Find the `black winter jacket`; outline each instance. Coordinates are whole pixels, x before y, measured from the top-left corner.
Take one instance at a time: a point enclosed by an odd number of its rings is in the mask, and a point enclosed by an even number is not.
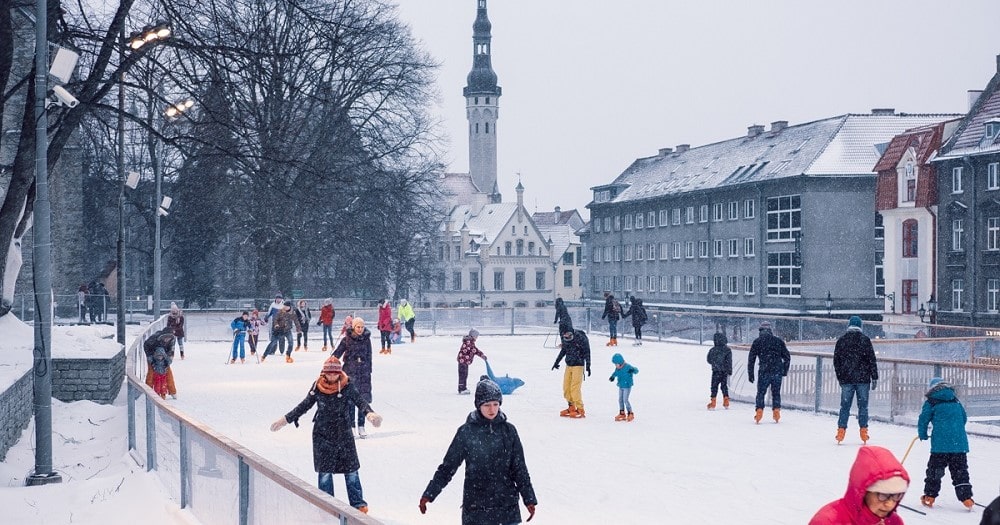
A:
[[[354,406],[366,415],[373,410],[364,399],[351,380],[339,393],[325,394],[317,389],[315,382],[304,400],[285,415],[285,420],[298,426],[298,419],[308,411],[316,403],[317,409],[313,419],[313,429],[312,433],[314,468],[316,472],[347,473],[356,471],[361,467],[351,429]]]
[[[633,297],[629,310],[622,315],[622,319],[632,316],[632,325],[640,327],[644,325],[647,321],[647,314],[641,300]]]
[[[559,323],[559,331],[560,335],[568,331],[572,331],[573,330],[571,317],[562,298],[557,298],[555,302],[556,313],[554,323]]]
[[[790,365],[790,354],[784,342],[779,338],[773,335],[770,330],[761,330],[759,336],[752,344],[748,359],[748,377],[754,378],[754,363],[759,357],[760,361],[759,372],[760,376],[777,374],[786,376]]]
[[[841,384],[864,384],[878,379],[878,374],[876,358],[870,339],[859,330],[849,330],[837,340],[834,353],[834,365],[837,378]]]
[[[562,344],[561,349],[555,361],[554,366],[557,366],[564,357],[567,366],[585,366],[589,371],[591,363],[591,352],[588,339],[584,331],[578,330],[573,330],[574,337],[571,341],[562,340]]]
[[[465,479],[463,492],[462,525],[503,525],[521,522],[518,495],[526,505],[533,505],[537,503],[524,458],[523,448],[515,427],[507,422],[505,414],[500,411],[492,421],[485,418],[477,410],[469,414],[465,424],[459,427],[442,462],[423,493],[423,497],[433,501],[450,481],[461,464],[465,461]]]
[[[613,296],[609,296],[605,302],[605,307],[602,315],[602,319],[606,318],[610,321],[618,322],[620,316],[620,304],[618,310],[614,306],[616,302]]]
[[[371,375],[372,371],[372,354],[371,333],[366,327],[361,335],[356,335],[352,330],[342,339],[333,354],[343,362],[343,371],[350,377],[352,382],[362,394],[371,395],[372,391]]]
[[[714,345],[709,351],[707,355],[707,361],[711,366],[713,372],[723,372],[727,375],[732,375],[732,351],[727,345],[728,341],[725,335],[717,332],[713,337]]]

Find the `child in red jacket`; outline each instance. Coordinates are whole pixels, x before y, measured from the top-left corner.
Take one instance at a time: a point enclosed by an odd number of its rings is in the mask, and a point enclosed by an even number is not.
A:
[[[847,489],[843,498],[834,501],[821,508],[811,520],[808,525],[870,524],[903,525],[903,520],[897,515],[896,510],[908,487],[910,479],[908,474],[901,464],[889,450],[878,446],[868,445],[860,448],[850,471]]]
[[[461,346],[457,356],[458,366],[458,394],[471,394],[467,387],[467,381],[469,366],[477,355],[484,360],[488,358],[477,348],[476,343],[479,333],[476,329],[471,329],[467,336],[463,337]]]
[[[323,302],[320,312],[318,323],[322,328],[323,334],[323,346],[322,351],[325,352],[334,346],[335,341],[332,335],[332,326],[335,314],[335,310],[332,303],[332,298],[326,298]]]

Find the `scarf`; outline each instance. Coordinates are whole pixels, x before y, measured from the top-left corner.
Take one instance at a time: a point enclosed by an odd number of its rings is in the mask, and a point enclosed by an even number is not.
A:
[[[332,382],[327,380],[326,375],[321,373],[316,383],[316,388],[321,392],[328,395],[333,394],[337,394],[345,388],[349,382],[349,378],[345,373],[341,372],[337,374],[337,379]]]

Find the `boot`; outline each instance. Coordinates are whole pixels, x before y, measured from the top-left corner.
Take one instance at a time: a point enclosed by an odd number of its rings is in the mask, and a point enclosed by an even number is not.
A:
[[[411,343],[415,343],[415,336],[416,338],[415,334],[411,334]]]
[[[935,501],[935,497],[927,495],[923,495],[922,497],[921,495],[920,501],[922,505],[929,508],[933,507],[934,501]]]
[[[634,413],[632,412],[628,412],[626,420],[628,422],[630,422],[634,420]]]
[[[763,409],[758,407],[755,411],[754,421],[758,424],[762,418],[763,414]]]
[[[307,345],[305,346],[303,346],[303,351],[308,352],[308,348]]]
[[[583,407],[581,407],[577,409],[569,416],[572,418],[584,418],[585,416],[585,411]]]
[[[245,358],[240,358],[240,360],[241,364],[245,364]]]
[[[622,421],[626,420],[626,415],[624,410],[620,410],[619,414],[613,419],[616,421]]]
[[[612,337],[606,344],[607,347],[613,346],[614,340]]]
[[[327,352],[328,348],[328,346],[326,345],[324,345],[321,351],[323,352]]]
[[[975,506],[975,503],[973,499],[970,498],[962,501],[963,505],[970,511],[972,511],[974,506]]]
[[[772,411],[772,416],[776,424],[777,423],[778,423],[780,419],[780,408],[774,408]]]
[[[560,411],[559,415],[562,417],[573,417],[572,414],[575,414],[576,410],[574,406],[571,404],[569,404],[567,409]]]
[[[617,338],[613,338],[612,341],[612,346],[618,346]]]
[[[182,349],[180,352],[180,356],[183,361],[185,359],[184,352]]]
[[[368,514],[368,507],[365,505],[362,506],[357,508],[358,511],[364,514]]]
[[[386,349],[386,353],[387,355],[391,355],[391,347]]]
[[[287,354],[285,359],[286,361],[286,363],[293,363],[294,361],[290,354],[291,353]]]
[[[860,437],[864,445],[869,439],[868,431],[867,427],[864,427],[860,428]]]
[[[302,347],[301,348],[301,344],[297,344],[294,350],[295,351],[300,351]]]
[[[837,429],[836,437],[835,438],[838,443],[838,444],[843,441],[845,437],[846,430],[847,429],[842,427]]]
[[[231,358],[229,362],[229,364],[235,364],[235,358]]]
[[[710,401],[707,405],[707,407],[710,411],[716,407],[716,397],[712,397],[711,396]]]
[[[726,409],[728,409],[730,405],[730,399],[728,396],[724,396],[723,403],[723,407]]]
[[[260,357],[260,363],[264,363],[265,360],[267,356],[265,355],[264,355]]]

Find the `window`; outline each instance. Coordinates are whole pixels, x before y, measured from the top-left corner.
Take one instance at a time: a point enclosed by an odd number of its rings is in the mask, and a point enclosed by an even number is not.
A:
[[[678,275],[672,276],[672,293],[681,293],[682,281],[682,277]]]
[[[903,171],[903,175],[902,182],[903,186],[901,194],[902,196],[902,202],[914,202],[916,199],[916,193],[917,177],[916,170],[912,162],[907,162]]]
[[[504,247],[504,255],[508,255],[508,256],[512,254],[512,244],[510,241],[506,241]]]
[[[565,287],[573,287],[573,270],[564,270],[564,274],[563,285]]]
[[[794,237],[793,232],[801,231],[801,222],[800,195],[773,197],[767,199],[767,240],[789,240]]]
[[[593,221],[593,232],[596,233],[600,233],[601,231],[601,222],[600,218],[595,218]]]
[[[469,288],[470,291],[475,291],[480,289],[480,277],[478,271],[470,271]]]
[[[660,284],[660,291],[665,292],[669,292],[670,286],[670,280],[668,276],[659,276]]]
[[[604,247],[603,246],[604,257],[604,261],[607,262],[611,262],[612,260],[612,247],[608,246]]]
[[[656,225],[656,212],[652,211],[647,213],[646,226],[648,228],[654,228]]]
[[[693,224],[695,221],[694,206],[690,206],[686,208],[685,220],[686,224]]]
[[[516,235],[516,225],[512,225],[511,228],[511,235]]]
[[[632,245],[628,244],[623,247],[623,255],[624,261],[631,261],[632,259]]]
[[[700,211],[699,222],[708,222],[709,218],[709,208],[707,204],[700,206]]]
[[[752,236],[744,239],[744,257],[755,257],[755,240]]]
[[[528,255],[541,255],[540,249],[538,253],[535,252],[535,243],[533,242],[529,242],[528,245]],[[572,264],[572,261],[570,261],[570,264]]]
[[[991,313],[996,313],[1000,312],[1000,295],[1000,279],[987,279],[987,311]]]
[[[724,214],[723,207],[723,203],[715,203],[713,207],[713,220],[717,222],[724,220],[723,212]]]
[[[524,254],[524,240],[522,239],[517,239],[516,242],[516,255],[521,256],[525,255]]]
[[[503,271],[494,271],[494,290],[500,291],[504,290],[504,275]]]
[[[723,294],[723,280],[722,276],[714,276],[713,281],[713,294]]]
[[[672,225],[680,225],[681,223],[681,210],[680,208],[676,208],[672,210]]]
[[[641,244],[636,244],[636,261],[645,260],[644,245],[640,243]]]
[[[661,242],[659,248],[659,256],[660,260],[667,260],[669,257],[669,243],[665,242]]]
[[[635,280],[635,291],[642,292],[643,290],[643,283],[644,279],[643,276],[637,276]]]
[[[739,256],[738,249],[738,239],[730,239],[728,242],[729,251],[728,252],[728,256],[731,258]]]
[[[644,214],[640,212],[635,215],[635,229],[640,229],[645,227],[644,222]]]
[[[647,260],[652,261],[656,259],[656,243],[649,243],[647,246]]]
[[[543,270],[536,270],[536,290],[546,290],[546,272]],[[570,274],[570,282],[572,282],[572,277]]]
[[[569,265],[573,265],[574,263],[574,252],[570,251],[567,251],[567,252],[563,254],[562,261],[565,264]],[[529,245],[531,244],[530,242]]]
[[[738,276],[730,276],[728,279],[729,286],[728,289],[728,293],[731,295],[737,295],[739,292],[739,280]]]
[[[884,251],[875,251],[875,296],[884,296],[885,294],[884,261]]]
[[[744,214],[744,219],[751,219],[755,218],[755,201],[752,199],[748,199],[745,201]]]
[[[526,235],[528,234],[528,226],[526,225],[524,225],[523,230],[523,234]]]
[[[592,253],[591,260],[595,263],[599,263],[601,260],[600,253],[601,255],[601,248],[599,247],[594,247],[592,251]]]
[[[1000,217],[989,217],[987,220],[987,250],[994,251],[1000,250]]]
[[[673,254],[673,259],[680,259],[681,257],[681,242],[673,242],[672,250]]]
[[[695,276],[685,276],[685,285],[686,293],[694,293],[695,287]]]
[[[614,231],[620,231],[621,229],[621,216],[616,215],[614,218]]]
[[[699,289],[700,293],[707,294],[709,291],[709,276],[700,276],[699,279],[700,285]]]
[[[660,210],[659,213],[659,226],[663,227],[668,225],[668,210]]]
[[[611,217],[605,217],[603,220],[603,230],[606,232],[610,232],[612,231],[611,224]]]
[[[952,311],[962,311],[963,307],[964,279],[954,279],[952,282]]]
[[[767,287],[767,295],[772,296],[800,296],[801,290],[801,267],[793,264],[794,252],[773,252],[767,254],[767,274],[768,278]]]
[[[987,165],[987,189],[992,190],[1000,189],[1000,162],[995,162]]]
[[[729,207],[728,220],[737,220],[739,217],[739,210],[737,201],[731,201],[729,203]]]
[[[902,256],[905,258],[913,258],[918,256],[918,222],[914,219],[906,219],[902,225]]]
[[[884,239],[885,235],[884,233],[885,229],[882,215],[876,212],[875,221],[875,229],[874,233],[875,239]]]
[[[724,255],[723,240],[719,239],[714,241],[714,257],[723,257]]]
[[[454,272],[453,275],[452,290],[462,290],[462,272]]]
[[[959,167],[953,167],[952,172],[952,193],[963,193],[962,176],[963,169],[960,165]]]
[[[523,270],[515,271],[515,290],[526,290],[525,276],[525,272]]]
[[[632,291],[633,289],[633,276],[629,275],[624,277],[624,290],[627,291]]]
[[[709,241],[699,241],[699,258],[707,258],[709,255]]]
[[[631,230],[633,227],[633,216],[630,214],[626,214],[624,217],[624,224],[623,229],[626,230]]]
[[[694,241],[687,241],[685,244],[685,258],[691,259],[694,258]]]
[[[616,262],[620,262],[621,261],[620,246],[616,246],[618,245],[612,247],[614,261]]]
[[[963,251],[963,236],[964,232],[963,219],[954,219],[952,222],[952,251],[958,252]]]
[[[744,276],[744,295],[755,295],[755,285],[753,276]]]

